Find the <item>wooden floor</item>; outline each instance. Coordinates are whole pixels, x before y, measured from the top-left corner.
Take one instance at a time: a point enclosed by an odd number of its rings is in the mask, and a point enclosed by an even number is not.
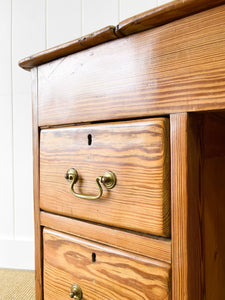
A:
[[[34,274],[34,271],[14,270],[12,270],[0,269],[0,300],[34,300],[35,298]]]

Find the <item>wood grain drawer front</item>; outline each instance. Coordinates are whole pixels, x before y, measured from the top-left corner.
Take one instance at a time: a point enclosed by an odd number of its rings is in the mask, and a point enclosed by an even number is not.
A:
[[[41,209],[60,214],[110,225],[117,227],[164,236],[170,236],[170,220],[169,139],[169,120],[165,118],[160,118],[141,121],[132,121],[85,126],[77,126],[66,128],[41,130],[40,157],[40,203]],[[101,198],[97,200],[85,200],[75,197],[70,190],[70,184],[64,177],[67,170],[72,167],[78,171],[79,179],[74,187],[75,191],[84,194],[98,194],[95,178],[109,169],[117,175],[117,185],[111,190],[105,189]]]
[[[149,299],[153,300],[170,299],[170,278],[171,268],[169,264],[156,261],[107,247],[68,235],[46,229],[44,229],[43,235],[44,241],[43,245],[44,249],[44,300],[57,299],[69,299],[70,288],[72,284],[76,283],[80,286],[83,292],[83,300],[112,300]]]

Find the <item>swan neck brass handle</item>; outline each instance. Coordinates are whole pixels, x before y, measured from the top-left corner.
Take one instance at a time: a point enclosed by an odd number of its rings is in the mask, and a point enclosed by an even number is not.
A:
[[[89,200],[95,200],[99,199],[102,195],[103,191],[101,184],[102,184],[108,189],[112,189],[116,184],[116,176],[113,172],[109,171],[107,171],[101,176],[96,177],[96,183],[99,189],[99,191],[98,195],[85,195],[75,192],[74,187],[75,184],[78,180],[78,173],[76,169],[72,168],[70,168],[65,175],[65,177],[70,183],[70,187],[72,194],[79,198]]]
[[[81,300],[83,299],[83,295],[81,287],[77,284],[73,284],[71,287],[70,294],[69,293],[70,298],[76,299],[77,300]]]

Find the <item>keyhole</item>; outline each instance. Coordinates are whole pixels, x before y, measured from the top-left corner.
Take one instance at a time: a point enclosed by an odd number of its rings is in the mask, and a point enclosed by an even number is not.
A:
[[[96,253],[92,253],[92,262],[95,263],[96,261]]]
[[[90,146],[92,143],[92,135],[90,134],[88,134],[87,138],[88,136],[88,145]]]

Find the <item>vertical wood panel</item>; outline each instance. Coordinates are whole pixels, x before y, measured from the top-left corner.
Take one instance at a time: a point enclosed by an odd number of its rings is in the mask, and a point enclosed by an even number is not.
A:
[[[172,259],[172,290],[173,300],[200,300],[204,299],[204,285],[202,276],[203,272],[202,237],[202,225],[201,172],[202,165],[201,132],[201,118],[197,119],[197,116],[192,117],[185,113],[171,115],[171,203]]]
[[[72,40],[81,36],[81,0],[68,0],[64,1],[60,0],[46,0],[46,24],[47,44],[47,48]]]
[[[88,34],[92,32],[109,25],[114,25],[118,24],[119,20],[118,15],[118,0],[106,0],[108,1],[102,0],[82,0],[82,35]]]
[[[120,12],[119,21],[121,21],[127,18],[131,17],[144,11],[148,10],[157,6],[157,0],[120,0],[119,7]]]
[[[0,238],[13,238],[13,186],[12,182],[13,178],[12,151],[12,117],[11,94],[11,2],[8,0],[2,0],[0,3],[0,64],[0,132],[1,139],[0,156],[0,188],[1,192],[0,203]]]
[[[14,171],[15,217],[15,231],[16,239],[33,239],[33,203],[32,180],[32,117],[30,86],[30,73],[22,71],[18,66],[18,60],[22,57],[38,51],[45,48],[45,5],[44,0],[25,0],[21,1],[13,0],[12,5],[12,38],[13,50],[12,54],[13,72],[13,116],[14,148]]]

